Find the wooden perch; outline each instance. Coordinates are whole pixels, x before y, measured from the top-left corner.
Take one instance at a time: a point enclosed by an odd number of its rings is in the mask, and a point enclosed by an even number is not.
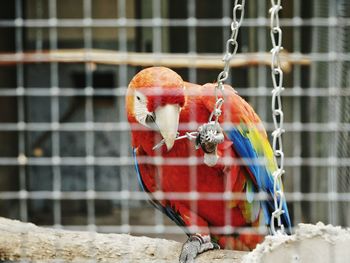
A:
[[[14,65],[17,63],[47,63],[51,62],[66,63],[86,63],[99,64],[120,65],[122,64],[134,66],[143,66],[141,67],[160,65],[175,68],[191,67],[209,69],[220,69],[223,67],[222,54],[210,54],[158,53],[160,54],[150,53],[123,52],[107,50],[89,49],[61,49],[59,50],[52,50],[17,53],[4,53],[0,54],[0,66],[9,65]],[[271,53],[245,53],[243,54],[236,54],[230,63],[231,67],[242,67],[262,65],[270,66],[271,60]],[[310,58],[304,55],[292,56],[286,52],[282,52],[280,56],[281,58],[282,69],[286,72],[290,72],[293,64],[306,65],[310,65],[311,61]]]
[[[131,262],[135,263],[160,262],[178,262],[178,258],[182,244],[177,242],[168,240],[143,237],[136,237],[126,234],[101,234],[90,232],[68,231],[38,227],[30,223],[23,223],[19,221],[0,218],[0,260],[27,260],[31,262],[85,262],[90,260],[93,262]],[[231,262],[229,263],[241,262],[244,252],[224,250],[217,250],[204,253],[197,258],[196,262]]]

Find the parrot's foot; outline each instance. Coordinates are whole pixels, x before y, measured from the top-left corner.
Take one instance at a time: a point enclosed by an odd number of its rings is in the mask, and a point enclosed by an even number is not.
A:
[[[189,238],[183,245],[179,260],[180,263],[193,263],[197,255],[204,252],[208,250],[216,249],[220,249],[219,245],[211,242],[211,239],[209,235],[205,236],[195,235],[193,235],[189,237]]]

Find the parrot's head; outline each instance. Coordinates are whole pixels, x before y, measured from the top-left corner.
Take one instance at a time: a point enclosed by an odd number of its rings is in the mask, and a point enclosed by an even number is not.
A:
[[[184,87],[184,83],[181,77],[176,72],[164,67],[151,67],[141,71],[133,77],[128,87],[126,98],[126,107],[129,123],[138,123],[150,129],[158,131],[163,138],[168,151],[173,147],[178,129],[180,112],[185,103]]]

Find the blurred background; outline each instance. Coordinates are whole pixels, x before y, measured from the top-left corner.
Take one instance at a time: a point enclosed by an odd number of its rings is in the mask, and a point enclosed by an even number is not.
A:
[[[124,94],[129,81],[144,66],[170,63],[191,56],[191,62],[201,57],[204,62],[193,65],[187,61],[173,68],[186,80],[202,84],[215,81],[222,65],[221,59],[226,41],[229,37],[233,1],[227,0],[39,0],[2,0],[0,4],[0,216],[28,221],[41,225],[70,229],[91,230],[163,237],[184,240],[185,236],[179,228],[148,204],[147,197],[138,186],[131,156],[129,129],[124,110]],[[282,2],[281,21],[283,37],[285,72],[283,102],[285,121],[284,147],[286,159],[285,191],[293,223],[321,221],[337,225],[350,226],[350,44],[350,4],[348,0],[295,0]],[[241,95],[252,104],[264,122],[269,133],[273,130],[271,114],[271,84],[269,52],[271,48],[268,12],[271,2],[263,0],[247,0],[245,18],[239,34],[239,65],[232,67],[228,83],[234,86]],[[203,64],[215,61],[218,66],[211,68]],[[160,62],[170,52],[173,56]]]

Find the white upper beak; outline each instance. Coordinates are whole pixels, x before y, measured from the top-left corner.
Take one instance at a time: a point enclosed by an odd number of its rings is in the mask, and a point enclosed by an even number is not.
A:
[[[155,122],[158,127],[161,134],[163,138],[168,151],[171,150],[174,144],[177,134],[179,123],[180,108],[179,105],[173,104],[168,104],[164,106],[159,106],[155,111]]]

